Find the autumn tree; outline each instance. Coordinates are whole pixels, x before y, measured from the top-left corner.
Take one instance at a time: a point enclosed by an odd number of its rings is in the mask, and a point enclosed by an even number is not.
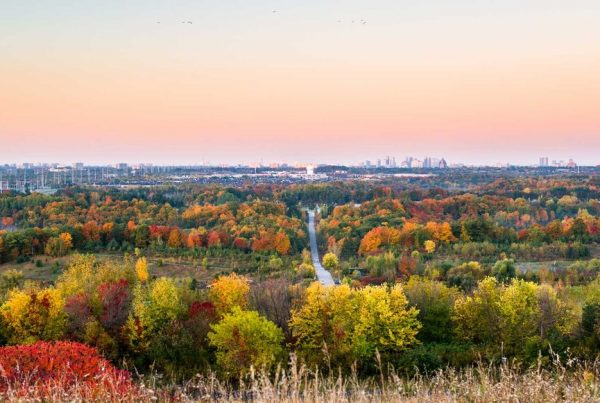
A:
[[[129,284],[137,284],[137,279],[133,261],[126,259],[122,262],[117,262],[109,260],[98,261],[94,255],[76,255],[64,272],[59,276],[56,286],[65,298],[79,294],[94,295],[99,284],[118,281],[122,279],[127,280]]]
[[[291,316],[291,310],[294,302],[300,299],[303,290],[298,286],[285,279],[279,278],[277,279],[268,279],[264,281],[258,282],[252,285],[250,295],[250,307],[258,312],[274,323],[283,330],[287,339],[291,336],[289,329],[289,323]]]
[[[185,308],[182,302],[180,290],[173,279],[162,277],[146,285],[138,285],[135,289],[132,304],[132,310],[127,321],[127,327],[129,342],[133,349],[137,351],[144,351],[149,348],[157,331],[178,318],[185,312]]]
[[[335,270],[337,269],[339,265],[339,261],[336,255],[330,252],[326,253],[323,257],[323,266],[328,270]]]
[[[282,330],[272,322],[261,316],[255,311],[245,311],[235,305],[229,313],[225,313],[222,319],[217,323],[211,326],[211,330],[208,334],[209,343],[216,351],[216,361],[223,373],[229,376],[238,376],[247,372],[253,367],[257,369],[269,369],[281,358],[283,350],[281,346],[284,337]]]
[[[501,294],[496,278],[487,277],[479,283],[474,291],[472,296],[461,296],[455,303],[452,317],[454,322],[456,335],[460,339],[472,341],[486,344],[493,343],[497,343],[501,328],[501,323],[502,313],[500,305]]]
[[[358,308],[356,314],[356,321],[352,336],[353,354],[358,360],[372,360],[377,352],[385,359],[389,359],[416,343],[416,336],[421,326],[417,318],[418,311],[414,308],[409,307],[407,299],[400,284],[391,287],[383,286],[377,286],[365,287],[358,290],[356,295]]]
[[[492,274],[498,281],[502,283],[506,283],[516,277],[516,268],[514,260],[510,259],[504,259],[496,262],[492,269]]]
[[[291,248],[291,243],[289,237],[282,230],[275,235],[274,240],[274,247],[277,252],[281,255],[287,255],[289,252]]]
[[[449,270],[446,275],[448,285],[452,286],[456,286],[466,291],[469,291],[475,287],[478,281],[484,278],[485,273],[479,262],[471,261],[462,264]]]
[[[365,262],[365,265],[368,270],[370,275],[378,277],[385,277],[387,281],[392,281],[396,278],[399,261],[397,257],[391,252],[387,252],[378,255],[368,256]]]
[[[447,342],[451,340],[452,334],[449,330],[452,326],[452,314],[454,303],[460,294],[457,289],[448,287],[443,283],[429,279],[417,276],[411,276],[404,288],[405,293],[409,301],[410,305],[418,309],[418,319],[423,326],[418,335],[419,340],[426,342]]]
[[[425,242],[424,240],[424,248],[426,252],[426,253],[430,254],[434,253],[436,249],[436,245],[434,241],[430,240],[426,240]]]
[[[416,335],[420,327],[417,317],[417,310],[409,307],[401,286],[369,286],[358,290],[352,289],[346,285],[335,287],[325,287],[315,281],[306,291],[303,306],[293,310],[290,325],[299,352],[309,363],[322,363],[325,358],[323,352],[330,358],[331,363],[348,365],[356,360],[366,365],[374,359],[375,351],[379,351],[384,357],[388,358],[404,350],[416,342]]]
[[[296,274],[301,277],[304,278],[314,278],[316,274],[316,271],[314,265],[313,267],[312,263],[301,262],[295,269]]]
[[[359,248],[359,253],[364,255],[369,254],[379,249],[381,246],[394,245],[400,241],[401,235],[400,231],[396,229],[387,227],[376,227],[369,231],[362,239]]]
[[[167,243],[167,246],[171,248],[178,248],[182,246],[182,237],[181,233],[179,229],[175,228],[170,231]]]
[[[89,221],[83,225],[82,231],[84,238],[88,241],[93,241],[91,242],[99,241],[100,239],[100,230],[96,222],[94,221]]]
[[[64,334],[66,320],[66,316],[63,310],[65,302],[60,292],[53,288],[38,290],[34,289],[26,290],[14,290],[9,292],[7,301],[0,308],[0,312],[9,344],[30,344],[40,340],[57,340]]]
[[[499,303],[501,317],[501,327],[500,336],[503,343],[508,352],[515,352],[523,348],[529,342],[529,338],[536,335],[540,316],[540,311],[537,296],[537,284],[521,280],[513,280],[511,284],[502,291]]]
[[[215,306],[218,315],[223,315],[226,313],[231,311],[235,306],[243,309],[247,307],[248,303],[248,297],[250,289],[249,282],[245,277],[239,276],[234,273],[220,277],[211,283],[209,293],[209,298]]]
[[[139,281],[143,283],[148,281],[149,278],[148,267],[147,259],[145,257],[141,257],[136,261],[135,268],[136,274]]]
[[[50,238],[47,243],[45,248],[45,252],[47,255],[55,257],[64,256],[69,253],[73,246],[71,233],[63,232],[59,236]]]
[[[22,272],[15,269],[8,269],[0,274],[0,303],[4,301],[6,295],[13,289],[18,288],[22,286],[24,281],[24,275]]]

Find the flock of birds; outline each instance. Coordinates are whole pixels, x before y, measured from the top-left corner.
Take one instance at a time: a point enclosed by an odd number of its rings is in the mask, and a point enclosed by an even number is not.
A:
[[[358,22],[358,24],[365,25],[367,24],[367,21],[363,19],[359,19],[361,20],[351,20],[351,23],[354,24]],[[182,21],[179,23],[184,24],[193,24],[193,21]],[[279,13],[279,10],[272,10],[272,14]],[[341,19],[339,19],[338,18],[337,23],[341,23],[345,22]],[[161,21],[156,21],[156,24],[161,24]]]
[[[184,24],[193,24],[193,22],[191,21],[182,21],[179,23]],[[156,24],[161,24],[161,21],[156,21]]]

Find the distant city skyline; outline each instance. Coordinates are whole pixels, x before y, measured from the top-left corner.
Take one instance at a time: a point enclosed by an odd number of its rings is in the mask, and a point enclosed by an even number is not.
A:
[[[600,166],[600,163],[592,163],[588,164],[574,158],[551,158],[544,156],[538,157],[536,161],[532,161],[525,163],[517,163],[510,161],[500,161],[481,163],[473,163],[457,160],[451,160],[443,156],[426,155],[422,156],[401,156],[385,155],[384,157],[346,162],[334,161],[303,161],[297,160],[293,161],[279,160],[254,160],[227,162],[206,160],[187,162],[169,161],[165,162],[146,160],[148,161],[128,160],[102,161],[68,160],[42,160],[38,161],[28,160],[4,161],[0,159],[0,167],[4,166],[29,167],[52,166],[73,167],[77,169],[93,166],[110,166],[114,167],[121,166],[135,167],[184,166],[243,166],[252,167],[256,166],[267,167],[271,166],[292,167],[339,165],[370,168],[438,168],[442,162],[448,167],[459,166],[478,166],[487,167],[504,166],[555,167],[580,166]]]
[[[161,164],[226,163],[266,161],[354,163],[387,155],[444,156],[447,160],[479,165],[500,163],[535,164],[541,155],[591,165],[600,164],[600,51],[600,2],[596,0],[523,0],[485,1],[331,0],[231,2],[100,0],[45,2],[29,0],[3,0],[0,15],[0,161],[84,160],[94,163],[149,161]]]

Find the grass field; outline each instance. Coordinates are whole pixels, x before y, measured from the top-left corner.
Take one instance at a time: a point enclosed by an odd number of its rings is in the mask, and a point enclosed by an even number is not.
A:
[[[185,383],[176,385],[164,384],[161,379],[151,375],[145,377],[128,390],[119,391],[109,383],[78,384],[66,390],[60,386],[54,387],[50,384],[35,385],[9,384],[4,390],[0,389],[0,400],[19,401],[81,401],[172,402],[288,402],[292,403],[307,402],[495,402],[522,402],[535,403],[558,402],[597,402],[600,398],[600,373],[598,363],[561,362],[557,360],[545,366],[539,365],[524,370],[518,364],[509,362],[499,365],[478,364],[461,370],[448,368],[431,373],[405,377],[391,370],[376,377],[364,379],[353,374],[343,375],[333,371],[328,375],[313,371],[302,365],[297,365],[292,357],[289,368],[277,370],[275,374],[266,374],[259,371],[253,372],[242,380],[231,382],[221,381],[212,373],[200,375]]]
[[[224,257],[207,257],[207,267],[204,267],[202,259],[186,257],[153,256],[148,258],[150,276],[160,277],[164,276],[178,278],[191,278],[201,282],[210,282],[215,276],[233,271],[248,272],[248,258],[244,256]],[[19,263],[12,262],[0,264],[0,274],[8,270],[14,269],[22,272],[25,280],[47,283],[55,281],[62,272],[69,264],[75,254],[57,258],[44,255],[37,256],[29,262]],[[123,255],[119,254],[95,253],[97,260],[110,259],[122,259]],[[258,273],[250,273],[249,277],[255,277]],[[37,261],[42,262],[41,266],[36,265]]]

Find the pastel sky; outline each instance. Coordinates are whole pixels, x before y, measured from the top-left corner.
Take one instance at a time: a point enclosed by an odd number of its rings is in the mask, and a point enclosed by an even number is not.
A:
[[[451,162],[482,163],[534,163],[542,156],[599,165],[600,159],[600,0],[295,0],[163,0],[2,0],[0,6],[0,163],[31,161],[87,162],[226,163],[263,161],[352,162],[389,156],[443,156]]]

